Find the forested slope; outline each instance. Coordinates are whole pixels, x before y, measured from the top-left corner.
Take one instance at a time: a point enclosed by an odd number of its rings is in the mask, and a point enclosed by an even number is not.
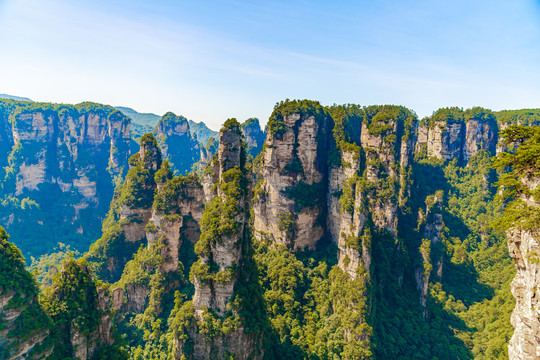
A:
[[[174,166],[164,158],[162,148],[166,141],[149,133],[141,138],[141,150],[130,158],[126,179],[116,189],[101,236],[79,262],[68,258],[58,276],[44,276],[53,285],[42,292],[41,305],[60,334],[66,334],[66,316],[56,314],[54,302],[65,294],[91,294],[84,297],[104,309],[114,308],[114,315],[100,321],[114,321],[123,341],[95,333],[95,324],[89,320],[87,355],[108,352],[137,359],[377,359],[505,359],[511,357],[533,356],[534,348],[523,345],[530,334],[520,324],[537,321],[534,309],[519,301],[511,323],[510,316],[516,304],[509,285],[517,270],[524,299],[534,299],[536,293],[529,281],[537,263],[533,228],[536,224],[537,114],[534,110],[494,113],[484,108],[440,108],[430,118],[419,119],[412,110],[396,105],[362,106],[351,104],[326,107],[312,100],[278,102],[269,120],[262,152],[253,158],[248,152],[260,143],[260,131],[249,132],[253,119],[241,125],[235,118],[227,120],[220,132],[216,154],[205,156],[197,174],[174,175]],[[165,120],[185,132],[189,123],[171,113]],[[53,353],[68,354],[74,337],[64,339]],[[81,317],[97,308],[89,304],[79,304]],[[497,197],[499,185],[505,187],[503,203]],[[512,258],[508,252],[507,239],[511,239]],[[70,287],[69,276],[79,279]],[[511,341],[514,324],[518,330]]]

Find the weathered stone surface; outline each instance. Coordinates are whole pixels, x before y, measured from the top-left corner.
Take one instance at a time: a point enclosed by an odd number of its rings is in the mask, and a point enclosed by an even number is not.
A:
[[[226,236],[222,236],[219,241],[211,245],[211,251],[212,261],[218,266],[220,271],[224,271],[240,263],[242,248],[242,242],[244,234],[244,228],[246,221],[245,213],[246,207],[246,199],[243,195],[237,202],[240,210],[234,220],[238,225],[238,229],[234,234]],[[212,309],[222,316],[225,311],[227,303],[233,295],[234,287],[237,279],[234,275],[230,281],[226,281],[201,283],[195,275],[194,279],[195,291],[193,302],[197,314],[201,315],[204,308]],[[219,174],[219,184],[223,184],[231,180],[225,179],[223,175],[228,171],[234,168],[242,169],[242,148],[243,136],[238,126],[234,125],[223,129],[220,133],[220,138],[218,154]],[[226,201],[227,195],[223,193],[219,186],[217,196]],[[209,261],[208,257],[201,255],[201,262],[205,265]]]
[[[325,119],[321,122],[317,122],[315,117],[296,113],[284,117],[286,130],[283,134],[273,135],[269,133],[266,142],[261,169],[261,179],[259,199],[254,203],[255,218],[254,223],[255,235],[259,238],[268,238],[277,243],[286,245],[293,250],[314,249],[316,244],[325,234],[325,221],[318,220],[325,217],[326,207],[324,203],[326,188],[325,184],[327,176],[328,123],[329,119]],[[313,199],[316,205],[300,208],[296,199],[289,193],[299,186],[303,188],[302,192],[310,192],[310,195],[302,194]],[[284,218],[289,218],[293,223],[288,229],[283,226]],[[322,204],[317,202],[318,198],[323,199]]]
[[[209,242],[210,252],[199,253],[200,261],[202,265],[212,264],[218,268],[219,273],[230,272],[230,276],[218,279],[214,277],[209,280],[202,281],[197,274],[192,273],[195,292],[193,299],[193,309],[198,323],[193,325],[189,331],[189,335],[193,348],[192,353],[188,354],[188,358],[197,359],[227,359],[231,357],[235,359],[262,359],[261,341],[245,333],[242,325],[227,333],[213,336],[211,342],[199,328],[202,322],[206,321],[203,315],[209,310],[220,316],[238,316],[237,311],[234,307],[228,306],[233,295],[238,278],[246,275],[240,273],[243,253],[247,253],[245,248],[244,229],[247,221],[246,214],[247,199],[245,193],[233,195],[225,190],[229,186],[242,186],[243,180],[232,179],[227,175],[232,172],[241,171],[244,178],[243,151],[242,147],[243,137],[237,122],[231,120],[226,123],[220,134],[217,169],[219,174],[218,188],[213,201],[215,205],[222,201],[226,203],[232,201],[236,202],[234,213],[234,220],[237,226],[233,232],[222,235],[217,240]],[[187,356],[182,352],[183,344],[176,338],[172,344],[175,349],[175,357],[179,359]],[[226,310],[232,311],[232,315],[225,315]],[[218,274],[212,271],[213,277]],[[232,183],[237,181],[241,183]]]
[[[101,316],[97,330],[89,334],[84,334],[79,331],[75,324],[71,324],[70,329],[70,342],[73,349],[73,358],[77,358],[83,360],[91,359],[97,348],[106,345],[112,345],[114,341],[112,334],[113,322],[113,318],[110,313],[112,303],[111,295],[108,289],[104,289],[97,287],[97,307],[101,312]]]
[[[27,197],[34,200],[57,193],[64,199],[70,199],[54,205],[38,203],[39,208],[47,208],[54,212],[53,216],[37,213],[32,220],[19,216],[11,220],[6,217],[0,220],[12,234],[14,242],[26,253],[25,240],[19,237],[27,226],[47,227],[58,226],[52,222],[51,218],[63,224],[70,224],[72,230],[63,241],[67,242],[74,241],[83,242],[95,239],[101,228],[100,223],[106,213],[113,194],[114,188],[125,174],[130,150],[130,119],[112,108],[97,104],[61,105],[34,103],[31,107],[14,104],[5,105],[0,100],[0,167],[8,166],[10,175],[2,179],[4,195],[22,199]],[[96,218],[94,222],[90,222],[84,218],[83,213]],[[54,242],[44,233],[46,243]]]
[[[425,215],[421,213],[419,215],[420,231],[422,235],[422,241],[429,241],[429,248],[420,249],[422,260],[422,264],[415,267],[415,278],[418,289],[420,293],[420,303],[425,308],[427,299],[429,281],[432,274],[432,261],[430,249],[436,244],[442,241],[442,230],[444,225],[441,212],[442,210],[443,193],[440,191],[433,195],[429,196],[426,202],[426,208]],[[443,256],[441,255],[436,261],[435,266],[437,270],[436,274],[438,278],[442,278],[443,264]],[[427,310],[424,310],[424,317],[427,317]]]
[[[514,334],[510,340],[508,348],[509,354],[509,359],[516,360],[540,359],[540,242],[537,236],[527,231],[512,230],[507,233],[508,243],[510,254],[515,261],[515,265],[517,272],[511,284],[512,293],[516,299],[516,305],[511,316],[511,322],[514,328]]]
[[[180,249],[184,238],[194,244],[199,240],[200,234],[200,222],[204,208],[204,193],[202,185],[198,182],[184,186],[177,199],[170,199],[169,206],[173,209],[165,213],[154,208],[152,210],[152,215],[148,223],[152,226],[146,226],[146,236],[149,247],[156,241],[160,241],[164,245],[161,251],[161,255],[164,260],[161,271],[166,272],[178,270],[178,262],[180,259]]]
[[[418,127],[418,140],[416,144],[416,152],[420,151],[423,146],[426,146],[428,156],[448,160],[457,159],[459,165],[466,165],[470,157],[476,154],[479,150],[484,149],[493,155],[497,152],[498,136],[499,129],[495,120],[477,119],[473,118],[466,121],[438,121],[431,125],[426,125]]]
[[[194,341],[194,348],[193,355],[187,359],[206,360],[228,359],[243,360],[262,360],[264,353],[256,348],[261,346],[258,339],[244,335],[244,328],[240,326],[237,330],[226,336],[221,336],[216,338],[211,342],[205,341],[204,337],[200,334],[192,333],[190,335]],[[177,340],[173,341],[176,350],[175,355],[175,359],[182,359],[182,355],[184,355],[181,351]]]
[[[12,339],[8,338],[9,331],[12,331],[16,321],[24,309],[24,307],[20,308],[14,308],[8,309],[8,305],[14,294],[13,292],[9,291],[4,293],[0,294],[0,319],[5,327],[0,330],[0,355],[3,355],[2,349],[6,348],[12,344]],[[35,346],[39,344],[48,336],[49,332],[48,330],[38,332],[32,335],[28,340],[18,344],[15,348],[11,349],[7,354],[9,360],[16,359],[22,359],[27,358]],[[33,356],[32,359],[40,359],[46,356]]]

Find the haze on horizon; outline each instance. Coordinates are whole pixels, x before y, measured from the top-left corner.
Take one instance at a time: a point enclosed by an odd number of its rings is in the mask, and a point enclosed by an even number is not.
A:
[[[287,98],[314,99],[323,103],[394,104],[405,105],[424,117],[440,107],[451,106],[469,107],[482,106],[495,110],[540,107],[540,4],[539,0],[434,2],[430,1],[256,1],[231,0],[190,2],[186,1],[79,1],[75,3],[64,0],[0,0],[0,93],[28,97],[36,101],[74,103],[92,101],[159,114],[172,111],[216,129],[230,116],[242,121],[255,115],[265,124],[275,103]]]

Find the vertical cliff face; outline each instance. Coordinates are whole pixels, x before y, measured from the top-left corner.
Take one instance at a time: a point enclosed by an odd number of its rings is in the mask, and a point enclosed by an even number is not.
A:
[[[173,170],[181,174],[191,170],[193,164],[200,160],[200,147],[198,141],[192,137],[188,120],[182,116],[178,116],[169,112],[162,117],[157,126],[156,131],[156,138],[159,144],[164,159],[169,160],[172,165]]]
[[[157,187],[155,176],[162,164],[161,155],[154,135],[148,134],[141,137],[141,145],[139,153],[132,156],[129,160],[130,168],[124,182],[115,196],[111,204],[111,209],[104,223],[102,237],[91,246],[89,251],[85,256],[88,260],[99,277],[111,282],[118,281],[125,265],[132,257],[140,245],[144,243],[146,239],[145,227],[152,215],[152,206],[154,199],[154,193]]]
[[[327,183],[327,164],[329,133],[331,126],[331,118],[318,102],[300,101],[284,103],[276,107],[268,125],[268,134],[260,167],[260,180],[255,189],[256,199],[254,203],[254,230],[258,238],[266,238],[279,244],[284,244],[292,250],[314,249],[316,244],[325,234],[326,191]]]
[[[225,359],[231,357],[237,359],[261,359],[262,354],[257,340],[245,332],[243,321],[239,314],[241,302],[236,293],[240,281],[245,281],[248,276],[244,269],[244,257],[247,252],[248,243],[245,230],[247,219],[247,180],[245,176],[245,153],[240,125],[235,119],[228,119],[221,131],[218,155],[218,178],[216,195],[210,202],[204,212],[201,223],[201,236],[195,248],[200,259],[191,267],[190,276],[195,286],[193,302],[186,303],[181,312],[188,312],[192,320],[185,326],[183,333],[176,329],[178,335],[174,343],[176,358],[207,359]],[[208,332],[209,327],[214,330]]]
[[[436,274],[432,274],[434,261],[433,258],[432,249],[440,244],[443,236],[442,231],[444,226],[442,214],[443,196],[443,191],[438,191],[436,194],[428,196],[426,200],[426,206],[425,213],[421,212],[418,217],[420,234],[422,235],[422,243],[419,250],[423,264],[415,266],[415,278],[418,289],[420,293],[420,303],[425,308],[428,295],[428,289],[430,278],[438,277],[440,280],[443,270],[443,254],[438,254],[439,256],[435,260],[435,268]],[[427,317],[427,311],[424,311],[424,317]]]
[[[126,178],[122,191],[122,196],[120,199],[120,224],[125,236],[125,241],[132,243],[140,242],[145,238],[145,226],[150,218],[152,211],[151,206],[153,201],[156,184],[154,177],[157,170],[160,169],[162,161],[161,154],[154,137],[144,135],[141,139],[141,146],[138,155],[138,163],[130,164],[130,173]]]
[[[36,283],[31,274],[25,271],[21,253],[14,245],[9,243],[4,229],[0,227],[0,353],[1,359],[24,359],[75,358],[82,359],[101,358],[105,355],[111,358],[123,358],[125,354],[115,343],[114,317],[111,309],[110,295],[108,289],[96,285],[95,280],[87,264],[70,259],[64,262],[61,270],[54,278],[50,286],[43,291],[38,302],[37,296],[39,291]]]
[[[15,198],[0,209],[0,216],[12,234],[15,242],[21,246],[24,252],[42,253],[49,243],[57,243],[60,233],[69,234],[63,241],[68,243],[85,242],[99,234],[99,221],[106,213],[115,185],[119,183],[127,170],[127,161],[130,149],[129,118],[110,107],[97,104],[85,103],[74,106],[24,102],[2,101],[0,120],[0,156],[4,162],[9,158],[5,173],[0,174],[5,196]],[[36,206],[30,219],[16,215],[23,208],[23,198]],[[45,237],[41,245],[28,243],[38,232]]]
[[[251,156],[256,157],[262,150],[266,137],[265,132],[261,129],[259,121],[257,118],[251,118],[242,123],[241,128],[243,134],[248,148],[247,151]]]
[[[200,258],[199,262],[194,266],[202,272],[192,272],[195,286],[195,293],[193,301],[194,307],[200,316],[204,308],[211,309],[222,316],[226,309],[226,305],[232,296],[237,277],[235,266],[239,264],[242,251],[246,218],[246,180],[243,173],[243,164],[245,155],[242,145],[242,135],[237,123],[231,121],[230,125],[226,123],[220,134],[220,143],[218,152],[219,170],[219,177],[217,195],[210,203],[205,215],[201,230],[203,235],[197,244],[196,250]],[[219,229],[215,229],[210,222],[217,221],[216,217],[230,217],[226,221],[231,224],[223,224]],[[213,275],[208,273],[213,266],[217,270]]]
[[[161,255],[164,260],[162,267],[164,273],[177,270],[180,257],[180,251],[183,241],[188,241],[193,246],[200,238],[200,222],[202,217],[204,202],[204,195],[203,188],[197,177],[193,175],[175,177],[165,182],[162,186],[158,183],[159,190],[155,195],[152,215],[145,228],[149,246],[157,241],[163,244]]]
[[[490,154],[495,155],[498,141],[498,127],[495,116],[491,111],[478,107],[464,111],[458,108],[443,108],[435,112],[431,118],[424,120],[418,130],[418,141],[416,146],[417,152],[424,148],[428,156],[434,157],[447,160],[457,159],[458,164],[466,165],[470,157],[474,155],[481,149],[487,150]]]
[[[540,242],[537,236],[528,231],[511,230],[507,234],[509,245],[510,256],[515,259],[515,264],[517,273],[512,282],[511,287],[512,293],[516,299],[516,305],[512,313],[511,322],[514,329],[514,333],[508,345],[509,353],[509,359],[536,359],[540,357],[540,295],[538,274],[540,273]]]
[[[111,112],[106,108],[102,109],[97,106],[89,105],[88,112],[78,114],[69,110],[49,111],[38,109],[20,112],[13,116],[12,129],[15,146],[21,153],[22,161],[11,163],[13,170],[17,169],[15,177],[15,195],[20,195],[26,191],[38,189],[39,185],[45,182],[58,184],[64,192],[73,188],[84,197],[83,206],[97,205],[99,201],[97,190],[98,179],[89,173],[97,171],[101,173],[107,171],[113,177],[123,172],[129,152],[129,119],[116,110]],[[25,152],[26,148],[34,152]],[[104,168],[96,169],[100,164]]]
[[[369,275],[371,263],[371,244],[373,232],[388,231],[393,237],[397,235],[399,207],[404,205],[410,191],[409,187],[410,165],[412,159],[414,120],[414,115],[406,108],[391,106],[375,106],[364,108],[354,108],[336,107],[331,111],[335,122],[334,135],[338,158],[333,163],[330,169],[330,178],[328,194],[328,227],[330,236],[339,247],[339,265],[353,280],[360,273]]]
[[[508,344],[508,351],[509,359],[536,359],[540,357],[540,280],[537,276],[540,272],[540,240],[536,229],[538,218],[536,214],[539,205],[534,195],[540,183],[540,179],[526,171],[523,167],[523,160],[519,160],[529,148],[526,141],[525,145],[521,145],[516,152],[518,156],[504,165],[515,168],[511,175],[518,175],[517,177],[523,187],[517,189],[517,199],[512,203],[505,206],[509,207],[505,215],[512,223],[506,233],[510,255],[515,261],[516,274],[511,284],[511,291],[517,301],[511,316],[511,323],[514,328],[514,332]],[[537,145],[540,139],[538,133],[533,140]],[[518,216],[512,214],[517,211]]]

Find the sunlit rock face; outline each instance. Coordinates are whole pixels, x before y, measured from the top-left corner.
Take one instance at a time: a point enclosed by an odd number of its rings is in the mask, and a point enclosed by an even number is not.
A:
[[[26,246],[28,229],[43,229],[46,243],[56,241],[45,237],[59,237],[49,229],[64,227],[66,236],[62,241],[69,243],[86,243],[98,237],[101,229],[100,223],[107,211],[116,185],[121,182],[127,170],[127,162],[130,154],[130,119],[111,107],[90,103],[85,103],[73,106],[52,104],[0,101],[0,166],[5,167],[0,173],[0,180],[3,184],[3,192],[7,196],[22,200],[35,201],[37,210],[30,219],[17,214],[18,205],[6,208],[6,214],[0,212],[0,220],[12,234],[12,239],[24,252],[33,250]],[[32,251],[38,254],[44,250],[33,244],[36,249]],[[14,218],[9,219],[9,214],[17,213]]]
[[[478,151],[484,149],[494,156],[497,150],[499,126],[496,121],[495,117],[490,111],[481,111],[477,113],[471,110],[457,111],[452,115],[438,116],[437,111],[433,117],[418,127],[418,140],[416,146],[416,151],[419,152],[424,146],[428,156],[440,159],[450,160],[457,159],[459,165],[463,165],[467,164],[471,156],[475,155]]]
[[[325,234],[325,220],[326,209],[325,202],[327,175],[327,164],[330,118],[326,113],[318,116],[298,112],[286,115],[279,119],[283,125],[281,132],[277,133],[268,132],[260,170],[260,182],[255,188],[257,199],[254,203],[255,218],[254,223],[255,235],[260,238],[267,238],[279,244],[284,244],[294,251],[299,250],[314,249],[317,243]]]
[[[540,240],[538,234],[533,232],[514,228],[507,231],[508,244],[510,255],[515,261],[516,274],[511,284],[511,291],[517,301],[511,316],[511,323],[514,328],[514,333],[509,342],[508,349],[510,359],[540,359]],[[540,183],[539,178],[531,178],[523,182],[525,186],[532,190],[537,189]],[[531,197],[522,196],[524,200],[529,207],[539,207],[538,202]]]

